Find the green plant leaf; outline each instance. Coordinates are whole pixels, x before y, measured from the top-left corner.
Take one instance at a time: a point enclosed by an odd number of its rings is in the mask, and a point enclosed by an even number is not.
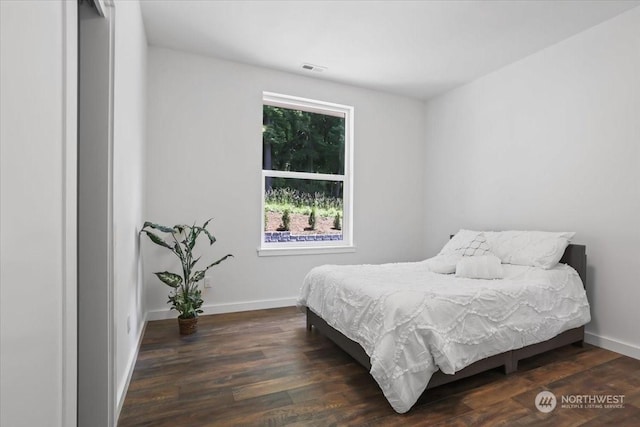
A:
[[[146,221],[143,226],[143,230],[148,227],[154,229],[167,233],[169,233],[174,232],[172,228]]]
[[[228,258],[233,256],[232,254],[228,254],[218,260],[208,265],[203,271],[205,272],[212,267],[219,264]]]
[[[216,238],[207,230],[203,228],[202,230],[207,236],[209,240],[210,244],[211,245],[212,245],[216,242]]]
[[[231,254],[227,254],[227,255],[209,265],[202,270],[196,271],[193,275],[191,280],[194,284],[198,282],[204,278],[207,270],[220,263],[228,258],[234,256]]]
[[[206,270],[200,270],[202,271],[197,271],[197,272],[193,274],[192,279],[191,278],[192,283],[196,283],[203,279],[205,275]]]
[[[207,230],[205,228],[199,227],[195,227],[194,230],[196,230],[197,234],[196,233],[196,238],[201,234],[199,233],[203,233],[208,237],[210,245],[212,245],[214,244],[216,240],[214,236]]]
[[[172,233],[174,230],[177,231],[179,233],[180,233],[184,232],[185,228],[189,227],[185,225],[177,224],[179,225],[174,225],[173,228]]]
[[[161,238],[155,234],[147,230],[142,230],[140,231],[146,233],[149,238],[156,244],[165,247],[169,249],[173,248],[168,244]]]
[[[190,318],[197,317],[198,314],[203,312],[200,308],[204,302],[201,297],[201,292],[198,288],[188,292],[176,290],[176,294],[170,294],[168,303],[172,304],[171,309],[177,310],[180,313],[179,318]]]
[[[216,240],[214,236],[207,230],[207,227],[210,222],[214,218],[211,218],[206,221],[205,222],[202,227],[196,227],[200,230],[198,230],[198,235],[201,231],[202,232],[206,234],[209,240],[211,246],[214,244]]]
[[[191,262],[190,268],[193,268],[198,261],[199,261],[201,257],[199,257],[197,258]]]
[[[185,245],[189,248],[187,249],[191,250],[194,248],[199,233],[200,232],[196,230],[200,227],[193,226],[190,230],[190,231],[188,235],[185,239]]]
[[[169,272],[165,271],[166,272],[158,272],[154,273],[162,282],[169,286],[173,288],[177,288],[183,281],[182,277],[174,273]]]
[[[177,241],[172,248],[173,250],[178,256],[181,260],[184,259],[184,253],[179,243]]]

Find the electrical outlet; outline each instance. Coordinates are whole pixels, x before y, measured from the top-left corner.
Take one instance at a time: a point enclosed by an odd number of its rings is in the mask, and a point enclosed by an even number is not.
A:
[[[204,288],[210,288],[212,287],[211,278],[210,276],[205,276],[204,281]]]

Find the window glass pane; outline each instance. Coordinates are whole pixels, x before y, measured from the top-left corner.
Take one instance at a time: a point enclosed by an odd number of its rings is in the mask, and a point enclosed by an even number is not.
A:
[[[344,174],[345,132],[345,118],[279,107],[263,105],[263,170],[272,170],[333,174]]]
[[[343,240],[342,223],[344,214],[343,207],[343,183],[331,181],[266,177],[265,182],[265,243],[312,241],[339,241]]]

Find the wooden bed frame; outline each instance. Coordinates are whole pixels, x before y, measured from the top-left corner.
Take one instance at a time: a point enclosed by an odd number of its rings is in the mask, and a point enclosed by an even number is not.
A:
[[[557,348],[571,344],[582,345],[584,338],[584,326],[563,332],[550,340],[506,352],[480,360],[451,375],[438,371],[433,374],[426,388],[429,389],[489,370],[500,367],[504,367],[505,375],[517,371],[518,361]],[[341,348],[369,371],[371,367],[370,358],[360,345],[332,327],[323,319],[307,307],[307,331],[315,328]],[[586,246],[570,244],[559,262],[572,266],[578,273],[586,288]]]

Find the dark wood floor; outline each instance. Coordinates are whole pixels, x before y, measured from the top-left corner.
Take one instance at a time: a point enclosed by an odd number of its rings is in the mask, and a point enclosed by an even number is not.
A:
[[[178,336],[176,320],[150,322],[147,327],[133,376],[119,420],[119,426],[281,426],[323,426],[362,425],[373,426],[496,425],[601,426],[605,425],[640,426],[640,361],[588,345],[584,347],[569,346],[520,362],[519,371],[507,376],[496,370],[427,391],[409,413],[402,415],[394,413],[369,373],[320,334],[306,331],[304,315],[293,308],[286,308],[200,317],[200,332],[187,338]],[[624,395],[624,408],[561,408],[561,395]],[[534,397],[544,389],[552,391],[559,401],[555,410],[547,415],[538,411],[534,404]]]

